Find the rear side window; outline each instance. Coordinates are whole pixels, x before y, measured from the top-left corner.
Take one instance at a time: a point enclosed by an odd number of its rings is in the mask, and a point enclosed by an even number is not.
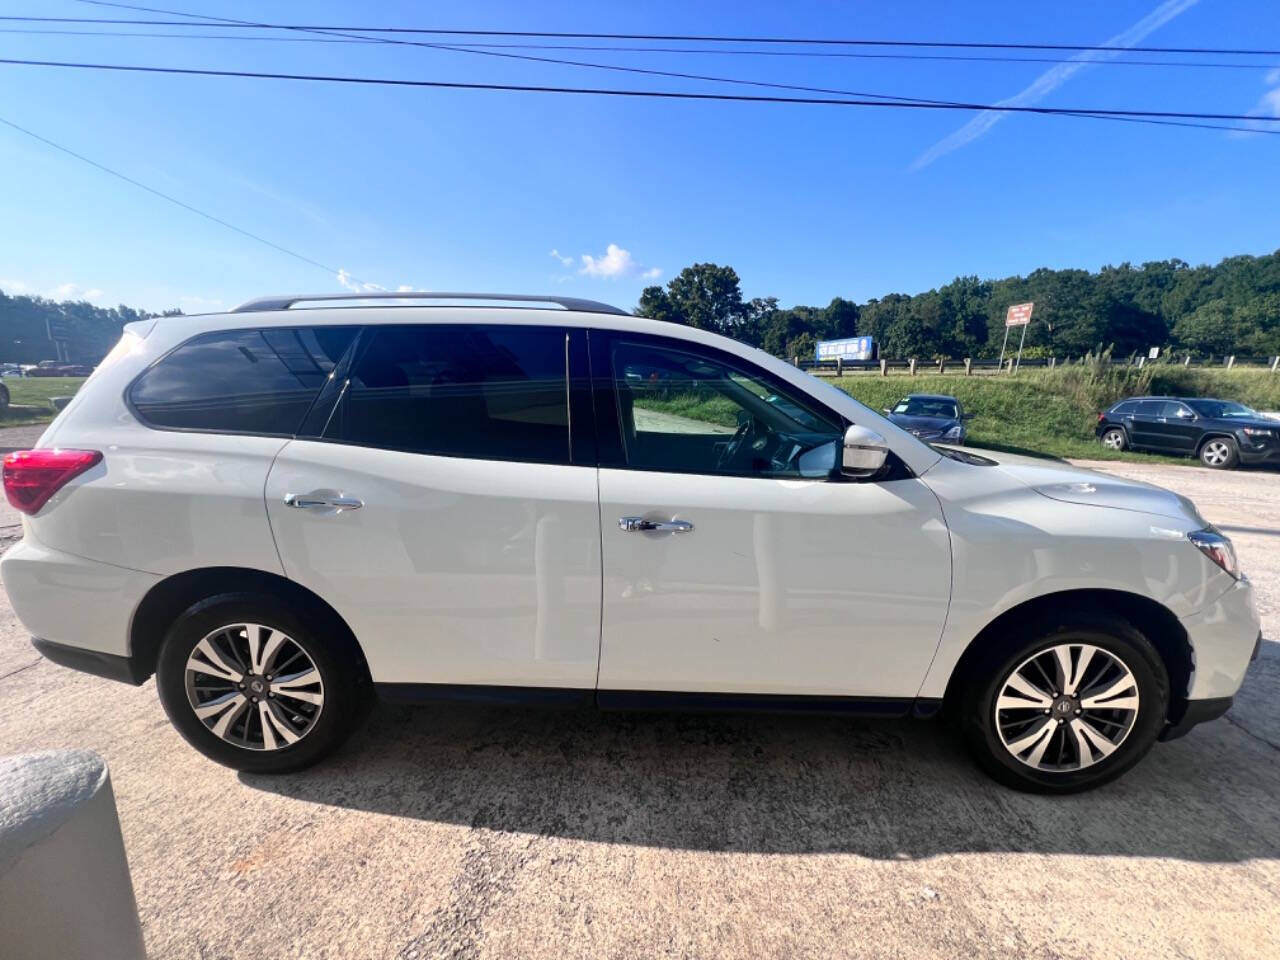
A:
[[[178,347],[142,374],[130,388],[129,399],[138,417],[154,427],[236,433],[293,435],[325,380],[354,338],[355,327],[319,327],[224,331],[202,335]]]
[[[484,459],[568,463],[570,457],[566,330],[531,326],[469,326],[433,325],[391,325],[369,329],[350,373],[346,389],[325,434],[326,439],[409,452]]]
[[[1111,415],[1119,417],[1136,414],[1138,406],[1138,401],[1125,401],[1112,408]]]

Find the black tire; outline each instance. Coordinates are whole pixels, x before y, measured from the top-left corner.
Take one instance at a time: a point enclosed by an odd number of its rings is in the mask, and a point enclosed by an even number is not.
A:
[[[1198,452],[1198,456],[1202,464],[1213,469],[1220,469],[1227,470],[1236,468],[1239,463],[1239,450],[1236,442],[1233,437],[1219,436],[1214,436],[1205,441]]]
[[[1110,427],[1103,431],[1100,441],[1105,448],[1120,451],[1127,449],[1129,445],[1127,435],[1124,429],[1120,427]],[[1109,444],[1108,437],[1113,437],[1113,442]]]
[[[174,728],[197,750],[214,761],[237,770],[255,773],[285,773],[314,765],[341,745],[359,720],[370,691],[366,669],[350,634],[314,611],[298,610],[271,596],[247,593],[228,593],[208,598],[187,609],[172,625],[161,645],[156,672],[156,683],[161,702]],[[323,701],[298,741],[275,749],[255,749],[224,740],[200,719],[188,694],[187,663],[197,645],[212,633],[231,624],[261,624],[283,632],[313,663],[322,683]],[[265,718],[259,721],[259,740],[265,736],[260,727]]]
[[[1154,744],[1167,719],[1170,682],[1164,664],[1149,640],[1130,623],[1109,615],[1066,614],[1015,624],[969,674],[959,702],[959,720],[966,744],[979,765],[995,779],[1020,791],[1051,794],[1067,794],[1095,788],[1118,777],[1137,764]],[[1023,663],[1058,644],[1089,644],[1108,652],[1130,671],[1137,686],[1139,705],[1128,732],[1110,754],[1080,769],[1040,770],[1009,751],[997,728],[996,701],[1010,676]],[[1066,729],[1056,736],[1067,737]]]

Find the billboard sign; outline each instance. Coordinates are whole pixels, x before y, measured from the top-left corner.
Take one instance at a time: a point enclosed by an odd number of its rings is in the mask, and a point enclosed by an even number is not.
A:
[[[816,344],[816,357],[817,361],[852,360],[869,360],[874,359],[875,348],[873,338],[869,336],[862,336],[829,341],[821,341]]]
[[[1034,304],[1033,302],[1011,305],[1008,309],[1006,320],[1006,327],[1019,326],[1025,326],[1029,324]]]

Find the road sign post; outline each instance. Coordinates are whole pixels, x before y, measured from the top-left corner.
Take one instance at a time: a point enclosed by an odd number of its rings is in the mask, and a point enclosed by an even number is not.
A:
[[[1006,317],[1005,334],[1001,354],[1001,364],[1002,368],[1007,346],[1009,328],[1015,326],[1021,326],[1022,330],[1017,355],[1017,359],[1014,365],[1015,370],[1020,366],[1021,354],[1025,340],[1026,329],[1030,322],[1034,303],[1029,302],[1020,304],[1011,305],[1008,309]]]

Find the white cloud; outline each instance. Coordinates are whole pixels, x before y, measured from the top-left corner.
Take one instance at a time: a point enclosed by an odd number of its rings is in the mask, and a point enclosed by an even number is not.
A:
[[[1264,79],[1264,83],[1271,88],[1262,95],[1257,103],[1248,113],[1252,116],[1263,118],[1280,118],[1280,67],[1269,72]],[[1254,121],[1245,121],[1242,128],[1234,132],[1229,136],[1238,137],[1250,137],[1257,130],[1280,130],[1280,126],[1274,122]]]
[[[1114,59],[1118,53],[1105,50],[1089,50],[1074,54],[1068,62],[1055,66],[1042,74],[1032,83],[1014,96],[999,102],[998,106],[1029,106],[1039,102],[1081,70],[1092,63]],[[985,134],[1008,114],[997,111],[982,111],[958,130],[932,146],[918,157],[912,165],[912,169],[920,169],[943,156],[972,142]],[[1165,24],[1196,4],[1199,0],[1166,0],[1149,14],[1121,33],[1104,42],[1102,46],[1115,48],[1119,51],[1137,44]]]
[[[633,272],[637,266],[630,252],[610,242],[603,256],[597,257],[585,253],[581,257],[582,265],[578,272],[587,276],[610,278],[625,276]]]
[[[660,277],[663,272],[661,268],[653,267],[642,272],[641,276],[644,279],[656,279]]]
[[[188,295],[179,297],[179,302],[185,305],[193,307],[215,307],[223,305],[224,301],[219,298],[208,298],[191,295]]]
[[[565,267],[571,267],[574,263],[574,257],[562,255],[557,249],[553,248],[550,252],[550,256],[558,260]]]

